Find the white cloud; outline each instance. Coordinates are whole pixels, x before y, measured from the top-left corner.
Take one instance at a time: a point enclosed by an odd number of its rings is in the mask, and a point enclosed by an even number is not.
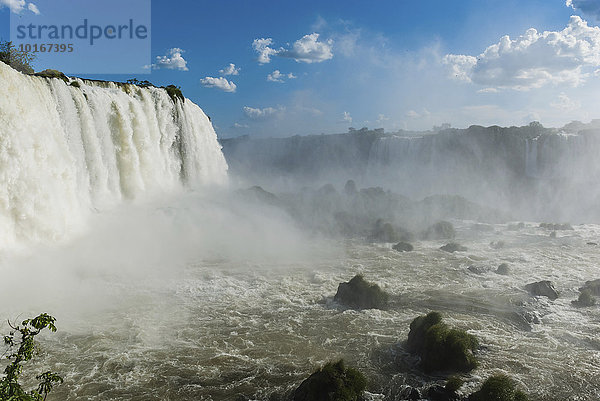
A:
[[[27,7],[29,11],[30,11],[37,15],[40,15],[40,12],[37,6],[33,3],[28,3]]]
[[[448,65],[450,69],[449,73],[452,78],[463,81],[471,82],[471,74],[473,69],[477,64],[477,58],[472,56],[464,55],[456,55],[450,54],[445,56],[443,60],[444,64]]]
[[[409,110],[406,114],[407,117],[412,118],[419,118],[420,116],[420,114],[413,110]]]
[[[219,70],[219,72],[222,76],[235,75],[239,75],[240,68],[235,66],[235,64],[231,63],[228,66],[223,69]]]
[[[566,5],[571,8],[575,10],[580,10],[583,14],[590,15],[594,17],[598,20],[600,20],[600,1],[596,0],[566,0]]]
[[[325,42],[319,42],[319,33],[313,33],[304,36],[293,44],[291,50],[284,50],[278,53],[278,56],[292,58],[298,62],[312,63],[315,62],[322,62],[333,58],[332,48],[334,40],[330,39]]]
[[[261,119],[265,119],[273,116],[278,113],[283,112],[284,108],[280,107],[281,108],[276,109],[272,107],[260,108],[255,108],[247,106],[243,106],[243,112],[248,118],[256,120]]]
[[[498,89],[491,87],[487,87],[489,88],[484,88],[477,91],[479,93],[497,93],[498,91]]]
[[[285,76],[278,70],[276,70],[267,75],[267,80],[273,82],[278,82],[283,83],[284,81],[283,77]]]
[[[24,8],[26,4],[25,0],[0,0],[0,8],[7,7],[14,13],[20,13]]]
[[[177,48],[173,48],[168,50],[166,56],[156,56],[156,63],[152,64],[152,68],[157,69],[165,68],[166,69],[174,69],[182,71],[188,71],[187,65],[187,61],[183,58],[182,53],[184,53],[184,50]]]
[[[510,88],[518,90],[525,90],[541,87],[551,83],[556,84],[566,83],[575,86],[579,85],[590,75],[587,71],[591,68],[600,66],[600,27],[588,26],[587,22],[576,16],[572,16],[566,28],[561,31],[546,31],[540,34],[533,28],[528,29],[524,34],[515,39],[505,36],[496,44],[491,45],[477,57],[466,55],[446,55],[442,61],[449,67],[452,78],[494,88]]]
[[[235,83],[226,79],[227,78],[221,77],[216,78],[214,77],[206,77],[199,80],[204,87],[215,88],[231,93],[235,92],[237,87]]]
[[[8,7],[13,13],[19,14],[26,9],[32,12],[37,15],[41,14],[40,13],[38,7],[33,3],[28,3],[24,0],[0,0],[0,10],[4,7]]]
[[[342,122],[347,122],[348,124],[352,124],[353,120],[353,119],[349,113],[345,111],[343,113],[343,117]]]
[[[253,48],[258,54],[258,61],[261,65],[271,62],[271,57],[276,55],[282,57],[291,58],[298,62],[312,63],[317,62],[322,62],[333,58],[333,54],[332,49],[334,40],[330,39],[324,42],[319,42],[319,33],[313,33],[304,36],[298,40],[288,49],[281,48],[277,49],[272,48],[273,38],[260,38],[253,41]]]
[[[270,63],[270,57],[277,54],[281,50],[276,50],[270,47],[273,42],[272,38],[261,38],[253,40],[253,48],[258,54],[258,63],[263,64]]]
[[[385,122],[390,120],[391,119],[383,114],[379,114],[377,120],[376,119],[377,124],[381,124]]]
[[[233,128],[241,129],[245,128],[249,128],[249,126],[245,124],[241,124],[237,122],[236,121],[233,125]]]
[[[286,78],[289,79],[294,79],[298,78],[292,73],[284,74],[282,74],[278,69],[267,75],[267,81],[283,83],[283,81],[284,83]]]
[[[556,109],[567,112],[575,110],[581,108],[581,102],[571,99],[563,92],[559,94],[558,99],[551,103],[550,102],[550,106]]]

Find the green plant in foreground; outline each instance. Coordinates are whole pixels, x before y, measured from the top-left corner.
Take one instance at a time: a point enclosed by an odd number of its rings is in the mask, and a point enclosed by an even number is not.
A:
[[[12,330],[8,335],[4,336],[4,342],[7,347],[4,357],[9,361],[4,371],[4,376],[0,381],[0,401],[38,401],[45,400],[48,394],[56,383],[63,383],[63,379],[55,373],[48,371],[36,376],[36,379],[40,381],[37,389],[26,392],[18,382],[23,370],[23,364],[32,359],[37,349],[35,341],[35,337],[46,328],[52,332],[56,332],[55,318],[44,313],[32,319],[28,319],[23,321],[20,326],[8,323]]]

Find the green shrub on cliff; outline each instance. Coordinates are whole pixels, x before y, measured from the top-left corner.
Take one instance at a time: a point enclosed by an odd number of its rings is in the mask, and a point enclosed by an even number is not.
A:
[[[9,65],[13,68],[25,74],[32,74],[34,70],[31,64],[35,59],[35,55],[30,52],[20,50],[9,41],[4,41],[0,40],[0,61],[1,61]]]
[[[177,99],[180,99],[184,103],[185,99],[180,88],[174,85],[169,85],[165,87],[163,87],[167,92],[167,93],[175,103]]]
[[[65,74],[57,70],[51,69],[47,69],[45,70],[34,74],[34,75],[39,77],[48,78],[52,78],[61,79],[66,83],[70,82],[69,81]]]

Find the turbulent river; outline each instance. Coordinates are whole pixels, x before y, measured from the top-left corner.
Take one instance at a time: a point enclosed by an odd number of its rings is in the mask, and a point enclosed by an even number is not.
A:
[[[155,209],[146,228],[151,232],[160,227],[162,234],[130,235],[137,226],[115,215],[114,220],[124,226],[118,240],[110,238],[111,227],[97,228],[92,238],[78,238],[72,248],[42,251],[39,257],[20,257],[32,272],[34,289],[47,283],[47,295],[33,295],[32,307],[42,308],[58,317],[59,332],[43,337],[41,356],[31,370],[48,367],[62,374],[65,380],[51,395],[52,400],[200,400],[285,399],[307,375],[326,362],[341,358],[367,374],[373,399],[398,399],[403,386],[444,379],[439,377],[422,378],[402,346],[413,318],[432,310],[441,311],[449,324],[469,331],[480,339],[480,366],[466,377],[465,392],[477,388],[486,377],[500,371],[510,374],[535,400],[596,400],[600,398],[600,314],[598,306],[580,309],[571,304],[585,281],[600,278],[598,246],[587,244],[599,240],[600,225],[575,225],[573,231],[558,231],[556,239],[534,222],[517,231],[505,225],[493,225],[493,231],[474,231],[472,222],[456,221],[457,241],[468,247],[468,251],[451,254],[439,250],[442,241],[417,241],[413,252],[399,253],[384,244],[308,239],[298,231],[284,239],[267,238],[280,224],[256,229],[254,222],[244,223],[239,236],[231,239],[231,249],[222,248],[225,239],[197,238],[163,253],[155,249],[171,247],[179,234],[169,235],[171,225],[185,225],[184,232],[203,219],[216,219],[213,212],[189,217],[190,210],[181,206]],[[338,284],[359,273],[393,295],[389,310],[346,311],[332,301]],[[523,287],[527,282],[552,279],[561,295],[556,301],[529,296]],[[54,273],[44,272],[44,260],[64,261],[66,271],[53,282]],[[85,262],[86,249],[100,240],[105,253]],[[495,273],[496,267],[504,261],[511,268],[508,276]],[[244,245],[244,235],[252,233],[265,241]],[[193,245],[207,239],[211,250]],[[492,241],[506,244],[499,250],[489,245]]]

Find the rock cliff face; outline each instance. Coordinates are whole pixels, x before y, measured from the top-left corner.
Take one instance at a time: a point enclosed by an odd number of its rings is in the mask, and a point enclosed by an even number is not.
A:
[[[420,198],[436,194],[458,194],[478,202],[520,211],[523,218],[537,218],[597,220],[600,215],[593,206],[600,195],[600,123],[596,121],[591,124],[570,125],[561,129],[545,128],[536,123],[521,127],[490,127],[472,126],[467,129],[447,129],[436,133],[384,134],[380,131],[359,130],[345,134],[265,139],[251,139],[247,137],[222,140],[223,150],[232,174],[247,183],[258,184],[269,188],[286,186],[321,185],[330,182],[339,186],[351,178],[360,186],[383,186],[414,198]]]

